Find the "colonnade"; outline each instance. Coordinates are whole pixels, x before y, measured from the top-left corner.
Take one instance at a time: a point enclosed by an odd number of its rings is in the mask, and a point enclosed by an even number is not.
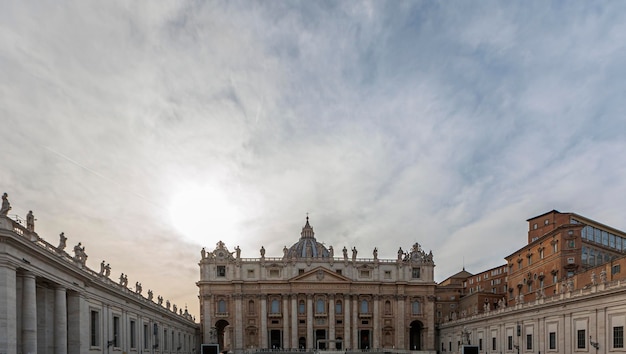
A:
[[[365,296],[353,294],[319,294],[326,300],[326,311],[319,315],[314,308],[317,294],[281,294],[280,305],[281,313],[277,315],[268,313],[268,299],[276,296],[268,294],[251,295],[235,294],[229,296],[229,308],[235,310],[215,318],[217,295],[206,295],[202,297],[204,322],[215,326],[218,320],[226,320],[230,326],[228,333],[231,343],[224,343],[227,349],[238,351],[248,349],[245,338],[246,332],[252,318],[258,329],[258,349],[269,349],[271,345],[269,338],[270,330],[282,330],[281,344],[282,348],[301,348],[299,329],[303,316],[298,303],[305,298],[306,337],[306,349],[317,348],[315,330],[325,330],[327,341],[341,340],[343,348],[361,348],[360,329],[369,331],[369,349],[383,347],[383,315],[389,328],[393,328],[393,347],[401,349],[407,346],[405,342],[407,327],[405,323],[405,307],[406,295],[393,295],[394,314],[381,314],[381,302],[388,297],[376,295],[366,296],[369,300],[369,308],[367,313],[361,313],[360,302]],[[257,299],[259,313],[244,312],[246,300]],[[280,327],[267,323],[273,318],[282,319]],[[209,337],[210,328],[204,328],[205,342]],[[337,301],[341,301],[341,312],[336,312]],[[322,326],[318,320],[318,317],[327,319]],[[342,338],[336,338],[339,332]]]

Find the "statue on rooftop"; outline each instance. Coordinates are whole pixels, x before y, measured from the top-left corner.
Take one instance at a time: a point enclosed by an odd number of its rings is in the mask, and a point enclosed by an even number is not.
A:
[[[266,258],[265,257],[265,250],[263,246],[261,246],[260,253],[262,259]]]
[[[74,252],[75,254],[74,259],[78,262],[84,266],[86,262],[87,258],[87,256],[85,252],[85,246],[81,247],[81,242],[79,242],[74,248]]]
[[[157,301],[158,305],[162,305],[163,301],[163,297],[159,295],[157,298]]]
[[[201,251],[201,259],[205,259],[206,257],[206,249],[203,247]]]
[[[342,252],[343,252],[343,256],[344,260],[346,260],[347,262],[348,256],[348,252],[346,247],[344,245]]]
[[[27,230],[33,232],[34,230],[34,221],[36,220],[32,211],[31,209],[26,216]]]
[[[148,291],[148,300],[152,301],[153,299],[153,292],[150,288]]]
[[[104,260],[103,260],[100,265],[100,273],[98,274],[103,275],[104,275],[105,271],[105,267],[106,265]]]
[[[105,271],[104,273],[105,277],[109,277],[111,272],[111,268],[109,263],[107,263],[105,267]]]
[[[142,284],[140,282],[136,282],[135,289],[137,290],[135,290],[137,294],[141,294],[142,292]]]
[[[353,247],[352,250],[352,261],[355,261],[356,260],[358,251],[357,251],[356,247]]]
[[[10,203],[8,199],[8,194],[6,193],[5,192],[2,196],[2,205],[0,209],[0,216],[6,216],[11,208]]]
[[[65,237],[64,232],[61,232],[59,236],[60,239],[59,244],[57,247],[57,251],[60,252],[64,250],[66,246],[66,242],[67,238]]]
[[[330,245],[328,249],[329,253],[329,258],[333,258],[334,256],[334,250],[332,244],[331,247]]]
[[[241,254],[241,250],[239,246],[236,246],[235,250],[236,254],[236,259],[240,259]],[[261,250],[262,256],[264,256],[264,250],[262,246],[262,252]]]
[[[376,260],[378,259],[378,251],[376,247],[375,247],[373,251],[373,255],[375,261]]]
[[[403,259],[404,253],[404,252],[401,247],[400,247],[397,254],[397,260],[400,261]]]

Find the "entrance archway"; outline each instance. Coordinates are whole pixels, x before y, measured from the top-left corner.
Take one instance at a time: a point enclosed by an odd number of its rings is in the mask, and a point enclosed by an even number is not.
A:
[[[410,345],[409,350],[422,350],[422,341],[423,323],[419,321],[413,321],[410,325],[409,335],[410,341]]]
[[[226,346],[226,344],[228,344],[228,348],[230,348],[230,343],[225,343],[225,340],[224,340],[226,328],[229,324],[228,321],[224,320],[220,320],[216,322],[215,326],[217,333],[217,339],[219,346],[220,350],[225,350]]]

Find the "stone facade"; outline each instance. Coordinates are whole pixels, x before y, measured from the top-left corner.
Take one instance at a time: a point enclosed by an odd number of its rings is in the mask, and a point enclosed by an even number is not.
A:
[[[66,237],[61,233],[59,245],[55,246],[42,239],[34,230],[34,224],[28,223],[26,228],[6,215],[0,215],[0,354],[30,353],[124,353],[198,353],[200,346],[199,326],[187,312],[163,306],[152,301],[152,292],[148,291],[148,297],[143,296],[140,282],[135,284],[135,289],[129,289],[121,277],[120,282],[110,279],[110,267],[103,264],[99,273],[87,267],[85,263],[87,256],[83,247],[76,245],[74,257],[65,251]]]
[[[221,348],[237,353],[269,349],[300,350],[331,349],[351,350],[372,349],[435,352],[434,302],[435,288],[433,255],[423,251],[417,242],[407,253],[399,249],[397,259],[378,259],[377,249],[372,250],[371,258],[358,258],[356,249],[343,248],[340,257],[336,257],[334,249],[317,242],[307,217],[298,242],[283,250],[282,257],[266,257],[264,247],[260,251],[260,258],[241,258],[239,245],[232,251],[221,240],[212,251],[202,250],[199,282],[201,321],[204,342],[218,342]]]

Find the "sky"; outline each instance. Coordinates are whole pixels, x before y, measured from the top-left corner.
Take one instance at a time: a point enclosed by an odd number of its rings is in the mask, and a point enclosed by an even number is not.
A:
[[[126,273],[131,287],[137,282],[197,316],[200,249],[213,250],[220,239],[232,250],[239,244],[242,258],[258,257],[261,245],[270,257],[281,257],[283,247],[297,243],[308,212],[317,240],[336,249],[356,247],[364,258],[377,246],[380,258],[395,258],[398,248],[408,249],[416,242],[434,255],[436,281],[440,281],[464,268],[474,274],[506,263],[504,258],[527,244],[527,219],[551,210],[576,213],[626,231],[626,107],[626,1],[268,1],[0,1],[0,192],[8,192],[12,217],[35,213],[38,236],[55,245],[63,231],[70,249],[80,241],[86,248],[89,267],[98,271],[102,260],[110,264],[113,280]]]

